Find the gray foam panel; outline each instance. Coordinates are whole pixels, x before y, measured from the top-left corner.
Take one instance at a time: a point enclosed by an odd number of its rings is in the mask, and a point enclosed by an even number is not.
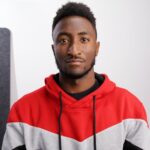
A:
[[[3,137],[5,130],[6,126],[6,122],[8,115],[10,104],[10,31],[8,29],[4,28],[0,28],[0,150],[1,148]]]

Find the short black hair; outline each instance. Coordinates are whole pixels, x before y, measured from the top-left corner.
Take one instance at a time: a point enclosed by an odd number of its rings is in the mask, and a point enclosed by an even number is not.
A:
[[[96,25],[96,18],[95,18],[93,13],[88,6],[82,3],[72,2],[68,2],[59,9],[58,10],[56,13],[56,15],[53,20],[52,28],[52,32],[53,31],[57,23],[62,19],[66,17],[73,16],[80,16],[85,18],[90,21],[95,30],[97,36]]]

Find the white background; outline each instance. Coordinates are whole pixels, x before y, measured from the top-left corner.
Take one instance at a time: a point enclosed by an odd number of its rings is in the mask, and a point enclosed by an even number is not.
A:
[[[98,73],[106,73],[111,80],[115,81],[117,85],[128,89],[140,99],[144,104],[150,117],[150,1],[148,0],[81,0],[78,2],[83,2],[90,6],[97,19],[98,40],[101,42],[101,46],[99,56],[97,57],[95,69]],[[58,72],[55,62],[51,47],[52,42],[51,33],[51,27],[53,19],[58,8],[67,1],[65,0],[0,0],[0,27],[6,27],[10,29],[11,33],[11,105],[19,98],[25,94],[38,88],[44,84],[44,78],[50,75],[50,74]]]

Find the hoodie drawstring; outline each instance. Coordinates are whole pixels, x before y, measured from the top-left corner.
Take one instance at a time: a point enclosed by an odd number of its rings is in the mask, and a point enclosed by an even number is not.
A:
[[[95,104],[96,100],[96,96],[93,96],[93,142],[94,150],[97,150],[96,143],[96,105]]]
[[[96,100],[96,96],[93,96],[93,144],[94,150],[97,150],[96,143],[96,103],[95,105]],[[60,101],[60,110],[58,120],[58,127],[59,141],[59,150],[62,150],[62,146],[61,135],[61,120],[63,105],[62,98],[62,94],[60,91],[59,95]]]
[[[59,95],[60,101],[60,111],[58,119],[58,126],[59,140],[59,150],[62,150],[62,146],[61,137],[61,119],[63,106],[62,101],[62,94],[60,91]]]

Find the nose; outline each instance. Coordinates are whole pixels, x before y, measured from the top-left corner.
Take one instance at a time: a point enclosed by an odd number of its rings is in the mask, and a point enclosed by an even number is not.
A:
[[[68,55],[76,56],[81,54],[81,52],[79,44],[77,41],[75,41],[71,43],[68,50]]]

